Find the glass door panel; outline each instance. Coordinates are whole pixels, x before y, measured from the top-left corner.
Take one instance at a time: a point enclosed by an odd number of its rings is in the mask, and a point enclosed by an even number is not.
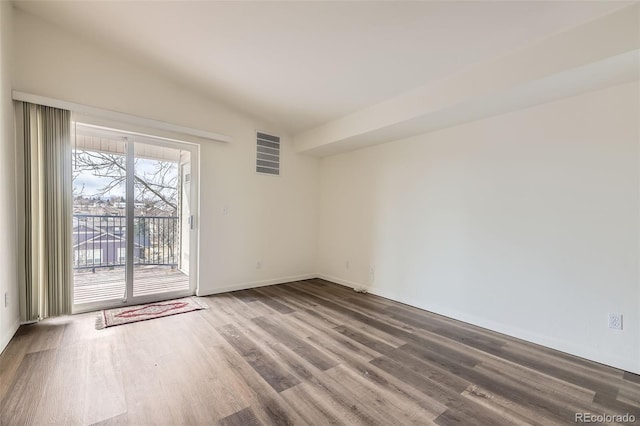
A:
[[[122,300],[125,296],[126,286],[126,251],[127,243],[126,220],[126,140],[116,135],[98,132],[88,127],[78,126],[72,153],[73,177],[73,214],[72,223],[74,294],[74,305],[91,304]]]
[[[133,268],[133,297],[136,298],[162,294],[189,291],[191,287],[189,275],[189,222],[191,214],[189,208],[189,186],[185,186],[185,176],[183,171],[190,166],[191,156],[189,151],[147,143],[135,142],[134,147]]]

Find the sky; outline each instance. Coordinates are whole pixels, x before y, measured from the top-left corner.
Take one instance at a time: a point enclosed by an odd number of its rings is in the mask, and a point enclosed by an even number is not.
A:
[[[84,189],[83,193],[85,197],[91,197],[98,193],[100,189],[106,185],[111,180],[108,178],[104,178],[98,177],[86,172],[84,172],[76,177],[73,182],[74,194],[80,193],[84,184]],[[123,196],[124,198],[125,192],[124,184],[119,186],[104,197],[117,196]]]

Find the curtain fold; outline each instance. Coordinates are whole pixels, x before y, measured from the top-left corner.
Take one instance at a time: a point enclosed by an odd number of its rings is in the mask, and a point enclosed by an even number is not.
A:
[[[72,193],[71,148],[71,115],[70,111],[23,102],[21,114],[24,159],[25,250],[24,254],[25,272],[25,294],[23,320],[30,321],[71,313],[72,259],[72,217],[71,213]]]

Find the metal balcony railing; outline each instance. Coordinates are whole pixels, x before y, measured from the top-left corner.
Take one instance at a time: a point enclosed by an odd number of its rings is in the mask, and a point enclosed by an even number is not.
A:
[[[116,267],[126,265],[126,251],[127,243],[126,216],[91,215],[77,214],[73,216],[73,265],[76,270]],[[167,265],[174,268],[178,266],[180,255],[180,226],[178,217],[142,216],[135,216],[134,220],[133,243],[133,265]]]

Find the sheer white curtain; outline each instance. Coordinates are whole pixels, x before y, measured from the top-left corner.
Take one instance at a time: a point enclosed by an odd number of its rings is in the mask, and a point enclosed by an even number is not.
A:
[[[18,155],[22,157],[23,175],[21,183],[24,190],[20,197],[24,208],[24,257],[24,288],[21,292],[21,314],[23,321],[31,321],[70,313],[72,304],[71,296],[72,276],[72,214],[71,125],[71,111],[22,102],[16,102],[16,124],[18,143]]]

